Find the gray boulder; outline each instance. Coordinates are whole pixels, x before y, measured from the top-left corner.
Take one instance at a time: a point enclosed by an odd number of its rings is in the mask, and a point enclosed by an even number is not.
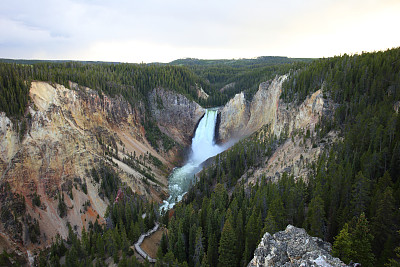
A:
[[[250,267],[273,266],[300,266],[304,267],[313,266],[321,266],[325,267],[336,266],[348,266],[339,259],[331,256],[331,244],[319,238],[309,236],[304,229],[288,225],[285,231],[276,232],[273,236],[269,232],[265,233],[260,243],[254,253],[254,257],[247,266]]]

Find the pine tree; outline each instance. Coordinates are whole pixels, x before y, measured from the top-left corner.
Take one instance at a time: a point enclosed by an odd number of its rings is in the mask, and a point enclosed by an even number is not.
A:
[[[367,207],[369,203],[370,181],[363,175],[361,171],[356,175],[353,185],[352,196],[351,204],[352,206],[353,215],[355,216],[359,216],[362,212],[366,212]]]
[[[388,257],[393,249],[393,247],[387,247],[388,243],[386,242],[393,242],[393,236],[395,232],[396,225],[395,224],[395,201],[393,196],[393,192],[392,188],[388,186],[385,190],[382,197],[378,202],[376,214],[372,221],[372,227],[375,239],[374,240],[374,250],[378,256],[380,255],[386,247],[387,252],[383,253],[387,255],[382,258],[378,258],[383,262],[386,262]]]
[[[385,266],[390,267],[400,267],[400,246],[398,246],[394,249],[395,257],[397,258],[391,258],[387,264],[385,264]],[[398,231],[398,234],[400,234],[400,231]]]
[[[276,221],[275,220],[274,215],[273,217],[272,212],[268,211],[267,215],[264,221],[264,227],[262,231],[262,233],[266,233],[267,232],[271,234],[272,235],[278,231],[279,231],[278,225]]]
[[[309,230],[310,235],[315,236],[322,238],[324,237],[326,225],[325,212],[324,207],[324,203],[322,199],[318,194],[317,196],[316,196],[312,199],[310,203],[306,221],[306,225]]]
[[[210,235],[208,240],[207,257],[207,261],[210,266],[217,266],[218,258],[218,246],[216,238],[214,233],[211,233],[211,237]]]
[[[364,266],[374,266],[375,258],[372,252],[371,244],[374,236],[370,232],[369,223],[364,213],[360,213],[362,214],[355,220],[355,225],[354,230],[351,230],[351,237],[353,241],[352,247],[353,249],[353,258],[352,260],[360,263]]]
[[[182,262],[186,260],[185,243],[183,233],[182,234],[180,230],[178,233],[178,239],[176,245],[175,251],[176,257],[179,262]]]
[[[277,195],[273,200],[270,207],[269,211],[276,221],[278,230],[279,230],[283,229],[286,225],[285,224],[285,211],[282,200],[279,194],[277,194]]]
[[[255,249],[258,243],[258,239],[260,234],[261,221],[257,220],[262,218],[255,213],[256,209],[253,209],[252,215],[251,215],[247,224],[246,225],[246,231],[245,248],[243,256],[244,262],[248,262],[251,260],[253,252]]]
[[[218,252],[219,252],[218,265],[222,267],[227,266],[235,266],[236,264],[235,249],[236,251],[236,241],[235,234],[231,225],[229,221],[226,221],[223,228],[221,235]]]
[[[133,227],[131,225],[130,237],[132,242],[136,242],[140,236],[140,229],[139,224],[140,223],[136,222]]]
[[[98,254],[98,255],[100,258],[104,258],[105,254],[104,247],[104,243],[103,239],[101,235],[97,235],[96,246],[96,250]]]
[[[346,223],[340,232],[335,238],[335,240],[333,244],[333,247],[332,252],[335,257],[339,257],[342,261],[348,264],[351,260],[351,256],[352,257],[354,253],[352,249],[353,241],[349,232],[349,227],[347,223]]]
[[[194,262],[194,266],[197,267],[201,266],[201,262],[204,256],[203,236],[203,235],[201,226],[197,230],[194,248],[195,249],[194,253],[194,257],[193,262]]]

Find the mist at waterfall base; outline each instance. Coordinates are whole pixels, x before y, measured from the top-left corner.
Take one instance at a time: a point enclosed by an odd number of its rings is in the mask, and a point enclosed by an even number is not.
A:
[[[218,154],[229,148],[229,145],[222,145],[222,146],[215,144],[214,137],[217,115],[217,109],[208,109],[199,124],[192,139],[191,152],[185,165],[179,168],[174,169],[169,178],[169,197],[163,204],[160,208],[160,210],[167,210],[173,207],[175,203],[180,201],[184,195],[195,181],[194,175],[202,169],[202,163],[209,158]]]

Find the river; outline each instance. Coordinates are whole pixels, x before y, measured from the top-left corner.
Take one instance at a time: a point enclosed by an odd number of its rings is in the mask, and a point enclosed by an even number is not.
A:
[[[169,177],[169,197],[163,204],[160,208],[160,210],[167,210],[173,207],[177,201],[178,203],[193,183],[195,174],[202,169],[202,163],[209,158],[214,156],[222,152],[228,148],[228,146],[220,146],[215,143],[214,136],[218,109],[207,109],[205,114],[201,120],[195,132],[195,134],[192,140],[191,151],[185,165],[179,168],[175,168]]]

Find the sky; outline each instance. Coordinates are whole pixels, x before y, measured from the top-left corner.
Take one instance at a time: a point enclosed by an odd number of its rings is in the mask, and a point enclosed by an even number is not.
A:
[[[0,0],[0,58],[104,61],[137,63],[144,62],[169,62],[175,59],[184,58],[218,59],[249,58],[266,56],[310,57],[314,58],[381,50],[400,46],[400,0],[139,0]]]

